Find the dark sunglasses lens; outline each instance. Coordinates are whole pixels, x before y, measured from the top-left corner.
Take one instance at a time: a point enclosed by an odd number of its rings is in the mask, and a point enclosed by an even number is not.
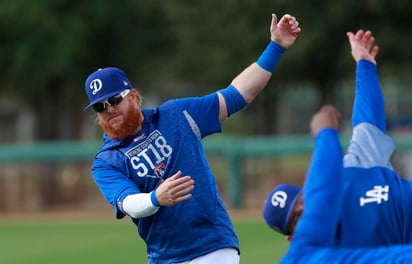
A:
[[[118,95],[113,96],[107,99],[107,103],[112,106],[117,106],[123,99],[122,95],[118,94]],[[101,102],[100,102],[93,105],[92,106],[95,112],[100,113],[98,112],[103,112],[105,109],[105,103]]]
[[[119,94],[117,95],[116,95],[108,99],[107,101],[111,106],[115,106],[119,104],[123,99],[123,97]]]
[[[95,112],[100,113],[98,112],[103,112],[105,110],[104,103],[97,103],[93,105],[92,104],[92,108],[93,108]]]

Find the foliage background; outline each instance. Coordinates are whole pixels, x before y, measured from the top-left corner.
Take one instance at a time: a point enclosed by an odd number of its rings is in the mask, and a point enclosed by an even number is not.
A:
[[[269,29],[271,13],[276,13],[280,17],[287,12],[298,18],[303,31],[295,45],[286,52],[278,66],[271,82],[261,96],[232,122],[227,125],[226,131],[230,133],[251,134],[307,133],[307,117],[303,115],[302,125],[290,126],[277,120],[289,101],[282,96],[287,92],[294,92],[304,104],[305,99],[302,87],[308,88],[314,94],[313,103],[298,110],[311,113],[322,103],[344,104],[339,99],[339,84],[345,81],[353,82],[354,74],[354,64],[350,56],[345,33],[360,28],[373,30],[381,49],[378,60],[382,79],[389,78],[403,81],[410,85],[412,52],[410,45],[412,38],[408,17],[412,10],[412,2],[407,0],[328,1],[320,0],[310,2],[299,0],[257,1],[233,0],[224,1],[208,0],[177,1],[97,0],[82,1],[74,0],[2,0],[0,5],[0,94],[3,116],[9,111],[30,113],[32,120],[30,140],[55,140],[100,138],[100,131],[91,129],[92,117],[81,110],[88,103],[84,91],[84,82],[89,73],[101,67],[117,66],[125,70],[134,85],[142,92],[146,99],[146,106],[151,106],[173,97],[198,96],[227,86],[240,71],[257,59],[269,41]],[[10,133],[9,137],[3,136],[1,141],[18,141],[17,133]]]

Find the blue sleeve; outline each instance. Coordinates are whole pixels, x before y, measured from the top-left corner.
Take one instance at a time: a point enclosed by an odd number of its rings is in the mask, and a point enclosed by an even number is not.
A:
[[[230,85],[226,88],[218,91],[223,95],[223,96],[225,100],[228,114],[228,117],[237,112],[241,110],[248,105],[247,104],[247,103],[243,96],[240,93],[233,85]]]
[[[221,132],[221,124],[219,120],[219,102],[217,92],[200,97],[194,97],[179,99],[176,100],[176,102],[182,110],[188,114],[187,119],[192,119],[195,124],[199,129],[201,138],[216,132]]]
[[[336,230],[343,199],[343,181],[342,150],[337,131],[331,128],[327,128],[320,131],[315,139],[314,149],[307,175],[303,189],[303,197],[305,209],[297,225],[296,230],[291,242],[294,247],[307,246],[330,246],[334,245]]]
[[[114,167],[104,161],[100,159],[96,159],[93,164],[92,169],[92,175],[96,183],[107,202],[108,202],[114,207],[114,211],[117,219],[123,218],[126,214],[123,210],[122,203],[124,199],[127,195],[139,193],[141,192],[133,182],[125,175],[120,171]]]
[[[354,127],[364,122],[371,124],[377,127],[385,133],[386,131],[385,123],[384,100],[379,81],[377,71],[377,66],[372,62],[365,60],[361,60],[357,63],[356,82],[356,87],[355,98],[352,116],[352,125]]]

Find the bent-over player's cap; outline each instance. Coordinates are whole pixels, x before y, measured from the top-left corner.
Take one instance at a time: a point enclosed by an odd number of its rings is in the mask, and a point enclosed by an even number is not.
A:
[[[262,212],[264,218],[268,226],[276,231],[281,233],[285,235],[290,235],[287,229],[287,225],[294,206],[297,200],[301,193],[301,189],[299,187],[289,184],[280,184],[271,191],[267,197],[264,204]]]
[[[118,68],[112,67],[108,67],[106,68],[100,69],[90,74],[86,80],[85,84],[85,88],[87,95],[89,99],[89,104],[84,108],[84,112],[86,110],[94,104],[105,100],[123,91],[123,90],[132,88],[132,85],[128,79],[124,71]]]

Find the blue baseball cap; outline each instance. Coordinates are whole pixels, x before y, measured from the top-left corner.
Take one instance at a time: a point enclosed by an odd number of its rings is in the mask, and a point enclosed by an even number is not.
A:
[[[299,187],[289,184],[280,184],[271,191],[267,197],[264,204],[262,212],[264,218],[268,226],[276,231],[285,235],[290,235],[287,229],[287,225],[296,202],[301,193],[301,189]]]
[[[83,111],[87,110],[90,107],[94,104],[100,102],[117,94],[118,94],[124,90],[132,88],[132,84],[128,79],[124,71],[118,68],[114,67],[106,67],[98,70],[89,75],[85,83],[85,88],[87,95],[89,99],[89,104],[85,107]]]

